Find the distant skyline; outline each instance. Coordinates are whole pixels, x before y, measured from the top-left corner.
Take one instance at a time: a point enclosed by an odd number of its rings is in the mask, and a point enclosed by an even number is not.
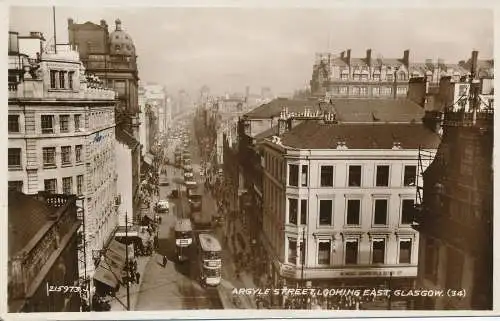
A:
[[[184,89],[190,94],[196,93],[205,84],[215,93],[245,92],[245,87],[250,86],[251,93],[260,93],[261,87],[270,87],[275,94],[292,92],[305,87],[309,83],[316,52],[338,52],[351,48],[353,57],[364,57],[367,49],[372,48],[374,57],[401,58],[405,49],[410,49],[410,61],[423,62],[427,59],[444,59],[447,64],[469,59],[472,50],[478,50],[480,59],[491,59],[493,55],[493,11],[488,9],[437,9],[395,8],[369,9],[325,8],[321,9],[263,8],[195,8],[137,7],[131,8],[101,7],[56,7],[56,34],[58,43],[68,43],[67,19],[72,18],[76,24],[88,21],[98,24],[102,18],[108,23],[110,32],[115,31],[115,19],[120,18],[123,28],[134,41],[138,57],[139,76],[143,82],[153,82],[165,85],[170,95],[176,96],[179,89]],[[53,41],[53,28],[52,7],[11,7],[9,29],[25,36],[31,31],[42,31],[48,41]]]

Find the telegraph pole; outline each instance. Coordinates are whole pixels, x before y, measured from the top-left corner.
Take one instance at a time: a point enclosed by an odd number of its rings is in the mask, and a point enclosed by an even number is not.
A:
[[[130,266],[129,262],[128,245],[128,213],[126,210],[125,217],[126,224],[125,226],[126,252],[126,258],[127,286],[127,311],[130,311],[130,284],[128,279],[130,276]]]

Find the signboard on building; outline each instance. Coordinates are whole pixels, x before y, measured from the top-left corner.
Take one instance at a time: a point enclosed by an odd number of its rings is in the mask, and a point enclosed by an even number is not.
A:
[[[386,268],[362,268],[358,269],[354,268],[324,269],[316,270],[318,269],[310,270],[305,267],[304,274],[304,279],[320,279],[343,278],[367,278],[410,277],[417,277],[417,267],[388,267]],[[280,273],[283,277],[292,278],[301,278],[301,267],[297,267],[285,264],[281,264],[280,269]]]

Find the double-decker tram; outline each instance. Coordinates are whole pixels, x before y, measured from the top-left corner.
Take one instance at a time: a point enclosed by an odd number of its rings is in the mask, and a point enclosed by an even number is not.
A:
[[[193,231],[191,221],[189,218],[179,218],[176,223],[175,228],[176,250],[178,261],[181,262],[188,260],[188,247],[192,244],[193,240]]]
[[[221,258],[221,246],[218,240],[212,235],[204,233],[200,233],[198,237],[198,249],[201,279],[204,284],[211,286],[216,286],[220,284],[221,280],[222,259]]]

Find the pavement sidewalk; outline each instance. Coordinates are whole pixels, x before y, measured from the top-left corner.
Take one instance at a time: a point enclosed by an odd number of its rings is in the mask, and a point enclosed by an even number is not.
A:
[[[137,302],[138,296],[142,283],[144,279],[144,272],[147,265],[151,258],[150,256],[142,256],[137,258],[137,270],[141,275],[140,282],[131,284],[129,288],[130,296],[130,311],[134,311]],[[116,294],[115,298],[110,302],[111,307],[111,311],[126,311],[127,297],[127,289],[126,285],[121,285],[119,290]]]

